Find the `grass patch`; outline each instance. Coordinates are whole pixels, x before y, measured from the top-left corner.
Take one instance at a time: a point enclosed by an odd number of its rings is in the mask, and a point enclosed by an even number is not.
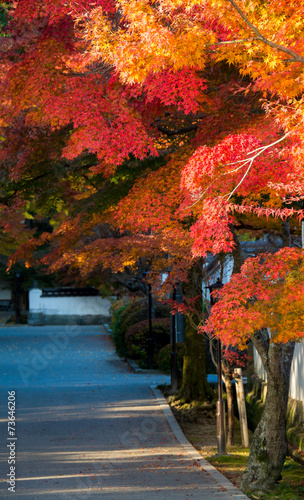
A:
[[[227,455],[221,456],[217,456],[216,437],[216,420],[215,411],[210,408],[206,409],[199,405],[194,404],[186,405],[180,405],[171,397],[167,399],[172,401],[171,408],[176,418],[186,437],[205,459],[215,467],[236,486],[240,487],[242,474],[245,470],[250,449],[246,449],[241,446],[241,436],[239,423],[236,419],[235,438],[235,446],[227,448]],[[246,496],[253,500],[304,500],[304,468],[299,464],[290,458],[286,458],[282,474],[282,479],[274,491],[260,495],[254,493]],[[249,437],[251,440],[251,434],[249,431]]]
[[[302,466],[290,458],[285,459],[284,467],[282,473],[283,478],[274,492],[262,495],[261,497],[256,497],[252,496],[253,499],[259,498],[259,500],[303,500],[304,496],[304,470]]]

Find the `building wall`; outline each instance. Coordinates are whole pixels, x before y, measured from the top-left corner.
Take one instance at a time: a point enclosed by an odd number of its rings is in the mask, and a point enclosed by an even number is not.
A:
[[[60,324],[61,320],[63,325],[68,321],[78,323],[81,318],[88,324],[90,323],[89,319],[91,318],[93,323],[97,320],[99,321],[103,318],[109,318],[110,315],[109,310],[111,305],[111,301],[100,296],[71,296],[49,297],[41,297],[42,291],[43,290],[36,288],[29,291],[29,324],[45,324],[49,323]]]
[[[297,400],[304,402],[304,366],[303,362],[304,358],[304,340],[300,341],[302,342],[296,344],[294,357],[292,365],[290,385],[290,397]]]
[[[11,290],[9,289],[0,288],[0,300],[11,300],[12,296]]]
[[[206,273],[204,278],[202,291],[203,295],[203,299],[208,302],[210,302],[210,291],[208,287],[216,282],[218,278],[221,278],[221,271],[219,261],[217,261],[216,266],[212,268],[209,272]],[[222,283],[224,284],[228,283],[231,277],[233,270],[233,265],[234,263],[232,255],[226,255],[223,261],[222,279]]]

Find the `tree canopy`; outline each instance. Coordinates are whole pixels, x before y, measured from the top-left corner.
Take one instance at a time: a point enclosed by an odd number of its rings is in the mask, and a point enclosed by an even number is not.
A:
[[[0,155],[1,175],[0,182],[1,226],[19,247],[12,260],[25,259],[28,265],[37,259],[37,247],[49,248],[41,260],[52,270],[61,270],[86,278],[101,269],[111,269],[118,273],[128,268],[136,269],[141,259],[145,258],[157,285],[165,291],[176,282],[196,279],[194,271],[206,253],[234,252],[241,231],[281,233],[281,221],[296,235],[300,232],[299,222],[303,217],[304,182],[303,167],[303,125],[304,2],[247,0],[94,0],[32,0],[11,0],[0,5],[1,101],[0,112],[1,140]],[[287,237],[287,246],[279,252],[247,261],[242,269],[221,292],[221,302],[216,305],[207,325],[228,343],[244,346],[250,335],[263,356],[270,376],[273,366],[281,366],[288,346],[290,362],[293,342],[304,336],[299,320],[302,316],[302,250],[290,249]],[[260,476],[255,472],[262,469],[257,453],[247,474],[247,482],[256,484],[268,477],[270,482],[278,480],[287,444],[272,453],[262,424],[257,450],[264,446],[270,468]],[[25,236],[21,223],[32,218],[48,217],[53,232]],[[281,373],[280,386],[285,389],[276,401],[288,401],[288,365]],[[269,393],[275,401],[276,381],[269,377]],[[169,273],[164,285],[158,277],[163,269]],[[258,338],[256,328],[269,332]],[[285,441],[280,433],[276,442]]]
[[[243,224],[258,215],[264,223],[268,216],[283,218],[302,215],[300,203],[303,185],[302,162],[302,23],[298,3],[246,1],[199,2],[169,1],[153,2],[137,0],[133,2],[73,2],[68,5],[60,1],[8,2],[1,8],[7,19],[3,24],[0,48],[2,52],[2,144],[0,159],[5,169],[4,183],[9,176],[11,189],[3,197],[4,205],[17,206],[30,196],[46,200],[44,186],[55,175],[53,202],[58,208],[58,198],[69,200],[71,222],[60,228],[59,235],[73,225],[75,199],[86,199],[86,210],[91,200],[96,210],[96,191],[106,190],[109,182],[122,184],[130,174],[119,173],[127,160],[129,173],[135,163],[129,156],[142,160],[147,156],[162,156],[166,159],[161,171],[149,172],[144,169],[128,198],[120,202],[115,219],[117,229],[144,233],[150,230],[150,242],[166,228],[166,234],[180,234],[180,240],[194,239],[193,255],[200,256],[207,252],[230,251],[233,247],[233,238],[229,226]],[[88,226],[87,210],[81,219]],[[79,213],[81,203],[75,203]],[[179,194],[180,175],[182,190]]]

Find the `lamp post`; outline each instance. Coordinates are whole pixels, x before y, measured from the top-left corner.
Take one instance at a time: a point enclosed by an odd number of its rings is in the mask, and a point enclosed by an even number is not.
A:
[[[219,338],[217,340],[217,365],[218,387],[217,415],[217,445],[218,455],[226,455],[225,425],[225,411],[223,398],[222,385],[222,351],[221,342]],[[208,287],[210,291],[210,297],[211,307],[216,303],[218,299],[213,296],[212,291],[223,288],[223,282],[222,284],[219,277],[216,282]]]
[[[148,369],[153,369],[153,357],[154,343],[152,325],[152,306],[153,308],[152,299],[152,287],[151,283],[147,282],[148,290],[148,325],[149,327],[147,352],[148,356]],[[150,271],[145,271],[147,272],[143,272],[143,276],[147,279],[149,272]]]
[[[148,368],[151,369],[153,368],[153,341],[152,320],[152,287],[150,283],[148,283],[148,293],[149,301],[148,299],[149,323],[149,327],[148,348]]]
[[[171,314],[172,338],[172,342],[171,363],[171,387],[172,391],[176,392],[178,389],[178,382],[177,363],[176,342],[176,316],[175,314]],[[174,287],[172,297],[172,298],[175,303],[176,297],[176,290]]]

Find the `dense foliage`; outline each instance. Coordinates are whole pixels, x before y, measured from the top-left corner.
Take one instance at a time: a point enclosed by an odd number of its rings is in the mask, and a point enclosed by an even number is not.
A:
[[[225,342],[243,346],[250,337],[255,341],[269,374],[273,374],[272,366],[285,366],[272,383],[269,375],[269,393],[275,402],[275,384],[285,388],[277,403],[285,402],[290,366],[283,360],[292,358],[292,341],[303,337],[301,292],[304,280],[296,268],[302,266],[302,251],[290,249],[292,233],[298,236],[303,215],[304,183],[303,163],[304,115],[303,84],[304,43],[304,3],[291,1],[231,0],[159,0],[104,0],[68,2],[61,0],[18,0],[1,4],[0,28],[1,74],[0,222],[2,230],[18,249],[11,261],[23,260],[27,267],[39,260],[52,271],[61,271],[72,280],[87,280],[109,269],[119,277],[126,272],[150,271],[149,282],[165,296],[177,282],[187,282],[197,261],[208,253],[231,252],[236,256],[238,238],[244,230],[253,238],[265,233],[277,238],[282,226],[289,228],[282,238],[283,249],[278,253],[250,260],[223,290],[220,303],[215,307],[208,323]],[[260,439],[250,456],[246,484],[258,488],[265,477],[270,485],[278,480],[286,445],[275,451],[267,440],[270,426],[275,420],[272,407],[266,403],[267,424],[260,425]],[[24,229],[24,219],[42,220],[47,216],[53,229],[38,235]],[[264,445],[268,469],[253,451]],[[190,300],[184,310],[191,317],[193,309]],[[39,246],[48,252],[46,256],[38,253]],[[188,298],[194,298],[188,285]]]

